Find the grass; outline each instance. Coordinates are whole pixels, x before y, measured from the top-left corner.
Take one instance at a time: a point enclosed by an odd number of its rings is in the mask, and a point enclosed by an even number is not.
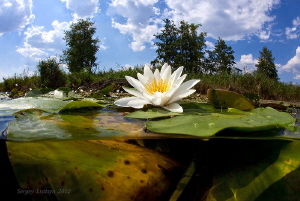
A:
[[[300,102],[300,86],[290,83],[286,83],[275,81],[259,74],[216,74],[215,75],[201,74],[197,75],[193,74],[188,74],[186,80],[193,79],[202,79],[194,88],[198,91],[196,93],[205,94],[209,88],[213,88],[224,89],[241,93],[249,93],[258,94],[261,99],[277,100],[281,101]],[[86,88],[86,89],[95,88],[99,90],[107,86],[100,83],[112,83],[118,80],[122,80],[125,82],[125,76],[137,77],[137,73],[143,73],[143,69],[142,66],[136,66],[132,68],[121,68],[117,70],[110,69],[101,71],[95,74],[82,73],[72,74],[66,74],[65,86],[75,90],[82,86]],[[43,88],[47,88],[47,86],[42,86],[38,75],[34,75],[30,76],[25,74],[15,75],[13,77],[5,78],[4,82],[0,83],[0,90],[3,91],[13,92],[17,97],[27,92],[31,89]],[[116,85],[117,87],[121,86]]]
[[[251,93],[259,95],[260,99],[264,99],[284,101],[299,102],[300,100],[300,86],[292,83],[285,83],[276,81],[269,78],[263,75],[255,74],[257,75],[249,74],[219,74],[215,75],[207,75],[197,76],[202,80],[195,87],[198,93],[205,94],[208,88],[215,88],[228,90],[233,91],[240,93]]]

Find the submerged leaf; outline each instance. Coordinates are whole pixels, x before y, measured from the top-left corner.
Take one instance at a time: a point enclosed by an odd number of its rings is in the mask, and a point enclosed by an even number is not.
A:
[[[300,143],[297,141],[287,142],[289,141],[251,141],[251,145],[244,143],[245,148],[237,151],[237,147],[235,147],[230,154],[227,150],[226,154],[220,162],[215,161],[214,165],[217,169],[216,175],[214,177],[212,186],[208,193],[206,201],[226,200],[229,201],[250,201],[283,200],[298,200],[300,195],[299,180],[300,182],[300,161],[299,157],[300,153]],[[256,148],[250,148],[253,144]]]
[[[179,175],[174,175],[176,167],[182,166],[175,161],[152,150],[139,147],[134,145],[119,141],[104,141],[74,141],[52,142],[25,142],[21,143],[11,142],[7,142],[9,157],[16,177],[22,189],[27,189],[34,190],[34,198],[39,199],[52,196],[52,200],[70,200],[74,201],[91,200],[103,200],[108,201],[123,200],[121,201],[138,200],[150,201],[157,200],[166,200],[170,195],[170,188],[174,182],[177,182]],[[52,194],[39,194],[36,189],[47,189]]]

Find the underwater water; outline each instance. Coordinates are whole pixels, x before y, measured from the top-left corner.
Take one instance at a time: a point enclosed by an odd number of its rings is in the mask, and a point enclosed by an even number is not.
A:
[[[69,110],[55,110],[65,106],[65,102],[56,101],[54,105],[47,99],[22,99],[14,101],[6,100],[0,104],[1,162],[0,170],[1,178],[1,194],[20,200],[156,200],[246,200],[296,200],[300,197],[299,188],[300,174],[299,109],[292,108],[287,112],[295,119],[294,130],[281,127],[274,127],[262,126],[263,130],[256,129],[244,132],[238,129],[230,129],[223,125],[231,121],[241,121],[237,110],[222,126],[226,128],[211,134],[202,136],[200,131],[197,135],[184,134],[193,125],[193,132],[203,129],[201,122],[195,123],[194,117],[206,118],[211,108],[206,105],[200,105],[208,108],[206,112],[204,108],[191,109],[192,124],[185,125],[186,118],[172,114],[171,118],[160,113],[156,118],[157,113],[135,113],[129,109],[123,110],[112,105],[110,101],[103,102],[101,108],[96,108]],[[213,114],[208,123],[208,129],[214,129],[216,122],[223,118],[228,118],[226,113],[214,110]],[[264,114],[260,114],[248,120],[250,125]],[[162,125],[171,126],[166,128],[174,133],[164,133]],[[273,120],[273,116],[268,114],[265,118]],[[31,105],[37,105],[45,110],[38,109]],[[278,115],[278,123],[284,122]],[[136,118],[129,118],[131,114],[137,115]],[[146,119],[138,115],[148,115]],[[150,129],[157,129],[161,132],[156,132]]]

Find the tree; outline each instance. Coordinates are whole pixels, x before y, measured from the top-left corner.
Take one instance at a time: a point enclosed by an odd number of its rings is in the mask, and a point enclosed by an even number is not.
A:
[[[185,66],[185,70],[189,72],[196,73],[200,72],[203,64],[204,58],[205,39],[206,33],[203,32],[199,34],[197,32],[198,28],[202,25],[198,24],[190,24],[182,20],[177,28],[173,21],[166,19],[164,28],[160,34],[153,35],[161,42],[155,42],[155,45],[158,47],[156,51],[157,55],[156,59],[153,61],[160,61],[168,63],[174,67]]]
[[[94,33],[95,35],[96,29],[94,26],[94,22],[91,22],[89,19],[85,20],[81,19],[77,22],[71,24],[69,31],[65,31],[65,35],[64,39],[68,47],[67,49],[63,51],[63,55],[61,60],[67,64],[68,68],[71,73],[85,71],[89,73],[93,73],[93,68],[97,66],[96,62],[97,58],[95,55],[99,49],[98,43],[101,41],[97,38],[93,38]]]
[[[236,64],[234,60],[235,59],[233,54],[234,52],[232,49],[232,47],[227,45],[225,41],[220,38],[217,39],[219,40],[215,43],[215,47],[213,51],[207,51],[208,53],[207,65],[209,66],[211,72],[225,72],[229,74],[235,69],[235,64]]]
[[[46,87],[55,89],[59,87],[64,86],[65,84],[64,74],[63,73],[59,67],[59,63],[56,60],[56,58],[50,58],[50,57],[45,60],[43,60],[39,61],[39,63],[37,67],[40,75],[41,83],[43,85]]]
[[[278,81],[278,76],[276,67],[274,63],[275,58],[273,57],[272,52],[273,51],[269,50],[265,45],[262,50],[262,51],[258,52],[260,53],[260,57],[258,58],[258,62],[255,66],[257,67],[257,69],[256,73],[259,73],[264,75],[268,77],[277,81]]]
[[[162,61],[163,63],[167,63],[172,66],[175,67],[175,58],[177,54],[178,50],[177,39],[178,41],[178,31],[173,21],[168,20],[170,19],[166,19],[164,20],[165,24],[164,29],[162,30],[160,34],[153,35],[162,42],[155,42],[155,43],[158,47],[157,51],[156,49],[157,56],[155,60],[151,62],[154,63],[158,61]]]

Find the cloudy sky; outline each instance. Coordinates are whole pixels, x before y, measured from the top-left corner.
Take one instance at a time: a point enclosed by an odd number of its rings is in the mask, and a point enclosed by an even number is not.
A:
[[[265,45],[272,51],[281,81],[288,82],[300,83],[300,0],[183,0],[83,0],[0,0],[0,79],[25,72],[32,73],[37,71],[36,66],[41,59],[60,55],[65,48],[64,31],[68,29],[71,23],[82,18],[89,18],[94,22],[97,29],[96,36],[101,40],[100,49],[97,54],[100,69],[116,69],[122,66],[132,66],[150,63],[156,56],[154,43],[155,39],[153,35],[158,33],[163,26],[163,19],[169,18],[177,24],[182,20],[192,23],[202,24],[198,32],[207,32],[206,43],[208,48],[213,48],[217,38],[220,37],[225,40],[227,44],[233,47],[235,60],[239,68],[245,71],[253,71],[261,50]]]

